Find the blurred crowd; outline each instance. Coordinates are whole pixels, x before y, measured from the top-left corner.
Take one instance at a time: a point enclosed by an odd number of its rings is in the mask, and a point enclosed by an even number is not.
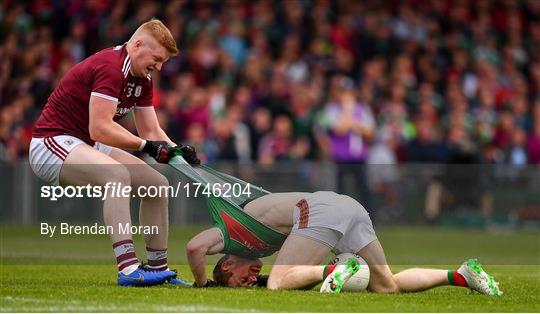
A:
[[[243,163],[271,164],[279,160],[332,160],[339,164],[375,163],[394,164],[403,162],[540,164],[540,0],[469,1],[465,0],[397,0],[393,1],[309,0],[202,1],[52,0],[17,1],[4,0],[0,8],[0,160],[13,161],[26,157],[34,122],[55,86],[72,66],[101,49],[124,43],[140,24],[154,17],[161,19],[169,27],[180,49],[180,55],[166,62],[160,73],[154,73],[154,101],[161,124],[175,142],[194,145],[204,161],[233,160]],[[134,130],[133,123],[126,119],[125,126]]]

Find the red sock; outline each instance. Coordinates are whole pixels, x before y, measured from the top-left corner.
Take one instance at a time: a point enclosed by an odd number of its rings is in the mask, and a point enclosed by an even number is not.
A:
[[[449,270],[448,273],[448,278],[450,285],[457,286],[461,286],[466,287],[468,286],[466,281],[464,277],[455,270]]]
[[[326,265],[323,272],[323,280],[329,275],[333,272],[337,265],[335,264],[333,265]]]

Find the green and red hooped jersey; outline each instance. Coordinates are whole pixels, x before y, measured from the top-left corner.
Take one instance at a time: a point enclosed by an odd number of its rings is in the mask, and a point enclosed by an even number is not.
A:
[[[268,256],[279,250],[287,237],[288,236],[265,225],[257,220],[237,206],[221,198],[209,197],[207,200],[214,226],[220,229],[223,235],[224,243],[224,248],[221,253],[234,255],[253,259]]]

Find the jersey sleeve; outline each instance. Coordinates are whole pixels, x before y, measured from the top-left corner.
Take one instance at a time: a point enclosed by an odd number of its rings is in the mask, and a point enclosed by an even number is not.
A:
[[[113,64],[105,63],[95,67],[94,71],[91,96],[95,96],[107,99],[118,103],[118,99],[121,92],[121,88],[122,84],[123,76],[122,72],[116,67]]]
[[[136,104],[136,108],[139,107],[149,107],[153,105],[153,84],[151,79],[144,79],[146,84],[145,83],[142,87],[141,100]]]

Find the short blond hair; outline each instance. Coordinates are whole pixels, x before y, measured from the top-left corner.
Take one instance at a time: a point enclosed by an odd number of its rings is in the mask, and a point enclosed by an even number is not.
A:
[[[176,43],[170,31],[160,20],[156,19],[152,19],[138,27],[134,34],[134,35],[141,32],[144,32],[152,36],[161,45],[165,48],[170,55],[175,56],[178,54],[178,50],[176,46]]]

